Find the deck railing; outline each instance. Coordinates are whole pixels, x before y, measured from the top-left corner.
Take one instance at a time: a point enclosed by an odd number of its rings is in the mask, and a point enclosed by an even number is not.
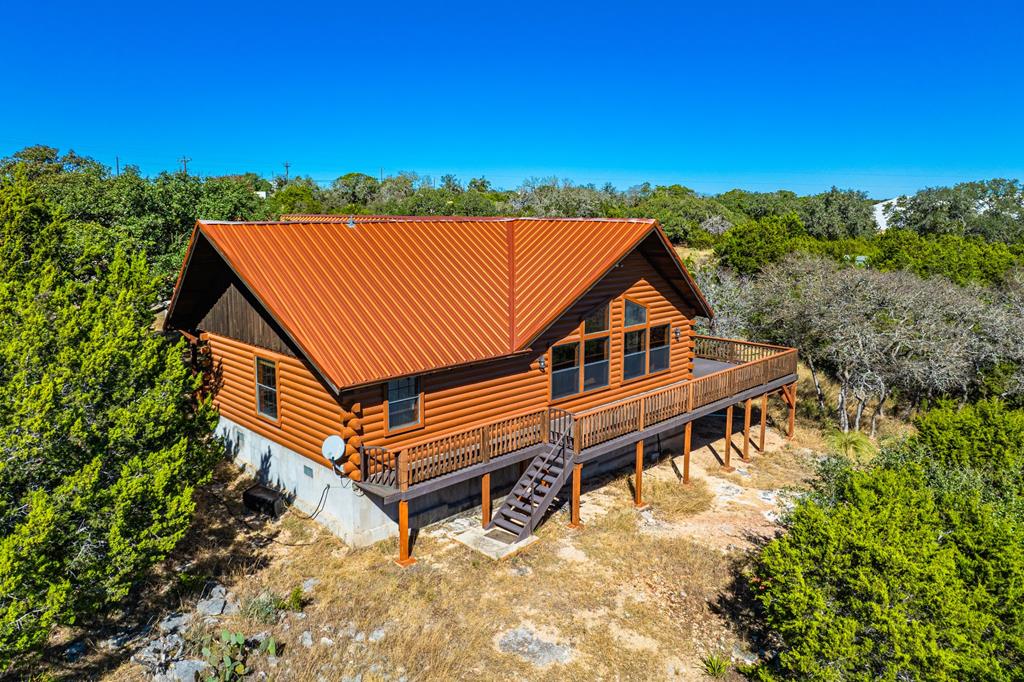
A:
[[[575,415],[576,451],[581,451],[635,431],[639,431],[656,424],[796,372],[797,351],[793,349],[744,341],[698,336],[695,340],[695,356],[730,363],[741,363],[695,379],[658,389]]]
[[[407,446],[397,452],[386,448],[365,446],[360,449],[360,481],[404,489],[412,485],[541,443],[554,443],[565,433],[571,448],[572,438],[572,414],[560,409],[547,408],[540,410],[519,414],[473,428]]]
[[[745,341],[695,335],[695,356],[732,365],[711,374],[671,385],[575,414],[556,408],[548,408],[519,414],[459,432],[408,445],[397,451],[381,447],[364,446],[360,450],[360,480],[403,490],[413,485],[541,443],[556,443],[565,433],[567,447],[578,453],[584,450],[664,421],[797,372],[797,351],[791,348]]]

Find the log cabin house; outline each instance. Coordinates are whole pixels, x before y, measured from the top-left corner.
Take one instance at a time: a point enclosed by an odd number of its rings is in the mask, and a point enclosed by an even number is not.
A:
[[[636,465],[635,502],[641,506],[644,453],[667,437],[681,437],[684,482],[688,480],[692,422],[704,416],[725,411],[728,444],[720,465],[730,468],[733,405],[744,405],[743,459],[749,455],[752,401],[761,400],[759,449],[763,448],[767,396],[779,393],[788,405],[791,436],[796,395],[796,350],[771,345],[695,335],[694,318],[714,313],[656,221],[643,219],[562,219],[489,217],[287,216],[279,222],[197,222],[171,301],[165,325],[188,336],[211,360],[220,433],[233,456],[269,484],[288,491],[294,502],[352,545],[364,545],[398,534],[400,564],[411,564],[410,529],[480,503],[483,526],[513,544],[530,536],[558,495],[569,495],[572,525],[578,525],[581,478],[611,463]],[[498,510],[492,513],[491,491],[508,492]]]

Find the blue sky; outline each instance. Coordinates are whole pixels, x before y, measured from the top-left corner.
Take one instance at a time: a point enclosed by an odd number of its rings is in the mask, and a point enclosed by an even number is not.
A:
[[[680,183],[708,193],[731,189],[818,191],[835,185],[865,189],[878,199],[930,185],[994,176],[1024,177],[1023,3],[756,3],[641,4],[565,3],[284,3],[57,3],[22,3],[7,6],[0,34],[6,60],[0,78],[0,156],[33,142],[74,149],[113,165],[115,156],[150,173],[175,166],[182,154],[192,158],[188,169],[205,175],[251,170],[268,176],[290,170],[326,182],[346,171],[486,176],[499,186],[516,186],[523,178],[556,176],[626,188],[641,181]]]

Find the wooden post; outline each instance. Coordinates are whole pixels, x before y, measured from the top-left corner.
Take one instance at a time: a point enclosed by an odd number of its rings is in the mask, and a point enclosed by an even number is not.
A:
[[[684,445],[683,454],[684,458],[683,469],[683,484],[689,484],[690,455],[691,449],[692,421],[686,423],[684,431]]]
[[[580,499],[582,463],[576,463],[573,468],[572,491],[569,528],[578,528],[582,526],[580,519]]]
[[[642,498],[642,487],[643,465],[644,448],[643,439],[636,442],[635,485],[635,497],[634,506],[640,508],[644,506]]]
[[[795,416],[797,384],[795,382],[788,387],[788,401],[789,406],[787,439],[792,440],[795,432]]]
[[[744,409],[744,427],[742,457],[743,462],[749,462],[750,427],[751,419],[752,399],[748,398],[745,402]]]
[[[766,425],[768,394],[766,393],[762,395],[760,414],[760,424],[759,445],[758,449],[763,455],[765,447]]]
[[[408,516],[408,500],[400,500],[398,508],[399,514],[399,558],[395,561],[399,565],[405,567],[409,566],[417,562],[410,554],[410,540]]]
[[[490,524],[492,511],[491,500],[491,473],[486,473],[482,476],[481,483],[481,491],[482,525],[484,529]]]
[[[480,453],[481,462],[488,462],[490,458],[490,425],[485,425],[480,430],[480,443],[479,447]]]
[[[731,464],[732,431],[733,411],[733,406],[731,403],[726,410],[725,441],[725,448],[723,465],[723,469],[728,472],[735,471]]]

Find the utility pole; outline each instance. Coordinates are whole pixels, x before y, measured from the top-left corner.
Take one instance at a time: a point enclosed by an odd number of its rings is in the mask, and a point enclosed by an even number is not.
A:
[[[116,176],[119,176],[120,172],[119,167],[119,156],[115,156],[115,172]]]
[[[182,165],[183,173],[187,175],[188,174],[187,167],[187,163],[192,160],[188,157],[184,156],[178,160]]]
[[[381,167],[380,170],[380,175],[379,180],[381,184],[383,181],[383,167]]]
[[[289,175],[290,163],[286,161],[283,165],[284,165],[285,171],[285,181],[287,184],[289,177]]]

